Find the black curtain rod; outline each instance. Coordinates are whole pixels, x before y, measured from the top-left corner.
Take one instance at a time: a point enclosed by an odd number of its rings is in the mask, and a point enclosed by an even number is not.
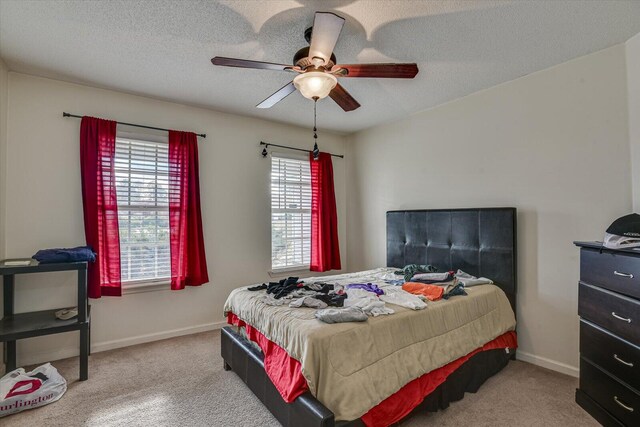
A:
[[[142,125],[123,122],[118,122],[115,122],[122,125],[124,125],[136,127],[148,129],[163,131],[169,131],[169,129],[154,127]],[[65,112],[63,112],[63,117],[65,117],[82,118],[83,116],[76,115]],[[206,138],[206,134],[195,134],[198,136],[204,138]]]
[[[264,145],[266,149],[269,146],[273,146],[287,149],[305,152],[310,153],[312,153],[312,150],[308,150],[287,146],[270,143],[267,143],[262,141],[261,140],[260,145]],[[344,158],[344,155],[335,154],[331,153],[327,153],[332,156],[342,158]]]

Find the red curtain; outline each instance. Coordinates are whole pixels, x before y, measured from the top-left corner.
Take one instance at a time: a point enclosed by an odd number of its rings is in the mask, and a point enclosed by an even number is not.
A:
[[[204,244],[200,202],[199,177],[197,138],[196,134],[191,132],[169,131],[169,214],[171,265],[171,289],[175,290],[182,289],[186,286],[198,286],[209,281],[208,276]]]
[[[311,219],[312,230],[311,237],[311,258],[310,271],[321,272],[341,268],[338,236],[337,219],[332,163],[331,154],[320,152],[317,161],[313,157],[313,153],[310,153],[311,186],[312,192]]]
[[[121,296],[120,256],[119,235],[114,159],[115,155],[116,122],[86,116],[82,118],[80,132],[80,149],[83,203],[85,234],[87,243],[97,254],[96,262],[89,265],[88,276],[88,297],[93,298],[99,298],[103,295],[110,296]]]

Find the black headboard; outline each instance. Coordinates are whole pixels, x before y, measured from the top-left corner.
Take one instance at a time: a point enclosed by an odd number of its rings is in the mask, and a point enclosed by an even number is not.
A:
[[[515,312],[517,281],[516,208],[476,208],[474,209],[446,209],[391,211],[387,212],[387,267],[402,267],[409,264],[430,264],[442,271],[459,269],[476,276],[483,276],[492,279],[507,295]]]

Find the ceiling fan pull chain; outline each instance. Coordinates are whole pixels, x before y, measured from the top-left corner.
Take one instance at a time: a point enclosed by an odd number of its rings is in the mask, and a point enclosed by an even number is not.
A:
[[[313,129],[314,135],[314,139],[313,156],[314,160],[317,160],[319,156],[319,149],[317,143],[317,137],[318,139],[317,132],[317,103],[318,97],[314,97],[314,125]]]

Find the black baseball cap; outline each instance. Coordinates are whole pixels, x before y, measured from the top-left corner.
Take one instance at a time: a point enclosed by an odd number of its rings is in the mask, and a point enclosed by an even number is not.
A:
[[[626,215],[617,219],[607,228],[606,233],[620,236],[635,237],[640,238],[640,215],[636,213],[631,213],[633,214]]]

